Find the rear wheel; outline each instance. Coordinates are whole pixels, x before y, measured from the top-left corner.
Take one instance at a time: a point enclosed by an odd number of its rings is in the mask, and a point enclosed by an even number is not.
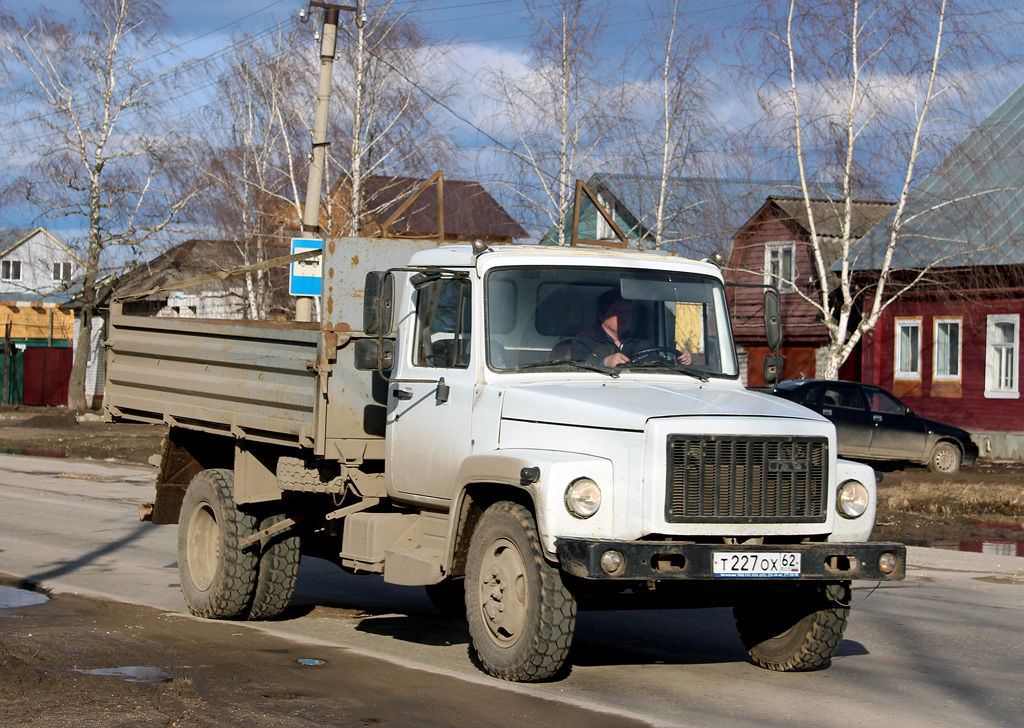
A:
[[[256,583],[257,558],[253,549],[242,549],[241,542],[255,531],[256,523],[254,517],[239,510],[233,498],[233,472],[225,469],[204,470],[194,477],[186,491],[180,513],[177,547],[180,583],[184,598],[191,612],[200,617],[216,619],[233,619],[244,618],[250,607]]]
[[[946,474],[951,474],[955,473],[959,470],[962,458],[959,449],[954,445],[948,442],[939,442],[934,448],[931,454],[927,467],[932,472]]]
[[[780,671],[810,671],[826,666],[842,642],[849,613],[849,587],[846,582],[798,589],[791,594],[752,604],[739,605],[733,609],[741,640],[755,664],[768,669]]]
[[[255,589],[248,617],[251,620],[267,620],[276,618],[286,609],[291,600],[297,579],[300,561],[300,538],[292,529],[270,537],[260,552]],[[284,515],[274,514],[263,519],[258,526],[260,531],[284,520]]]
[[[533,682],[548,679],[556,675],[566,663],[575,627],[576,601],[562,582],[560,571],[544,559],[533,515],[524,506],[510,502],[499,502],[487,509],[478,523],[470,542],[465,586],[467,617],[473,649],[483,669],[491,675],[508,681]]]

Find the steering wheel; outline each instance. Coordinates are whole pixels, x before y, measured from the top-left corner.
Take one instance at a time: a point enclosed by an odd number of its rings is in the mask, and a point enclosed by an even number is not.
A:
[[[658,361],[670,364],[674,364],[678,362],[679,352],[673,347],[650,347],[636,352],[631,356],[629,364],[641,364]]]

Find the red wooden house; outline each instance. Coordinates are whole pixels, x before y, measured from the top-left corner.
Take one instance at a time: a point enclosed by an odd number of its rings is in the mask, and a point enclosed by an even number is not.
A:
[[[815,273],[807,206],[802,197],[783,197],[771,196],[734,236],[727,264],[727,282],[757,286],[775,284],[780,288],[785,337],[782,352],[784,358],[783,379],[812,378],[817,375],[819,352],[829,339],[819,312],[800,292],[813,299],[820,299],[819,279]],[[733,332],[741,356],[741,372],[745,369],[747,386],[764,386],[763,363],[767,350],[763,321],[763,292],[761,288],[735,287],[729,289],[730,303],[734,321]],[[831,198],[814,198],[810,203],[821,250],[827,266],[831,266],[841,253],[841,228],[842,202]],[[888,213],[893,203],[864,201],[852,204],[851,235],[857,239]],[[854,361],[843,376],[858,379]]]
[[[899,283],[924,274],[924,281],[884,309],[875,331],[864,338],[858,358],[864,380],[890,389],[918,413],[962,427],[972,433],[983,457],[1024,459],[1024,403],[1021,398],[1020,369],[1021,321],[1024,307],[1024,85],[1013,93],[914,189],[908,201],[898,247],[892,262],[894,282],[887,290],[895,290]],[[878,279],[890,218],[862,238],[854,262],[861,283],[871,285]]]

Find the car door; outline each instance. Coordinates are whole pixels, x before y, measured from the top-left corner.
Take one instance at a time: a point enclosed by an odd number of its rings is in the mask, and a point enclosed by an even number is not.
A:
[[[861,458],[870,458],[873,424],[860,385],[852,383],[836,382],[827,382],[820,392],[820,413],[836,425],[839,456]]]
[[[888,459],[910,460],[920,462],[926,457],[927,431],[922,421],[904,404],[889,392],[877,387],[865,386],[864,390],[871,412],[873,427],[871,449],[878,457]]]
[[[471,345],[471,283],[466,277],[437,279],[416,291],[414,315],[405,325],[412,345],[403,348],[390,385],[389,398],[392,409],[387,425],[388,473],[392,488],[400,493],[437,499],[451,499],[458,470],[470,452],[473,397],[476,378]]]

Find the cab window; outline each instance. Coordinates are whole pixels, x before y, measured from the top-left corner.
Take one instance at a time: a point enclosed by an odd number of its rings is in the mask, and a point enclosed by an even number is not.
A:
[[[416,295],[416,336],[413,351],[413,362],[416,366],[432,368],[467,368],[470,360],[471,311],[470,282],[464,278],[442,278],[432,282],[418,291]]]

